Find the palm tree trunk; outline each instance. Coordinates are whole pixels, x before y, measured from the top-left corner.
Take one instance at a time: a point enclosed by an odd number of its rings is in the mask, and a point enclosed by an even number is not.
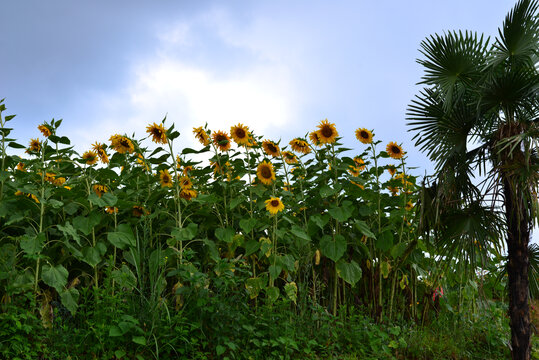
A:
[[[530,235],[529,224],[524,200],[511,185],[509,179],[504,178],[505,212],[507,223],[508,262],[507,267],[509,291],[509,310],[511,334],[512,360],[529,360],[531,350],[530,337],[531,333],[529,305],[528,300],[529,282],[528,273],[529,261],[528,246]]]

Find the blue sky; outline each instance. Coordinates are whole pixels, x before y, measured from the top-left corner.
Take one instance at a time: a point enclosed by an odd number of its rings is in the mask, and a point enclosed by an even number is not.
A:
[[[95,141],[107,141],[112,133],[136,133],[138,138],[145,136],[144,129],[148,123],[160,121],[166,114],[182,134],[178,146],[194,146],[191,128],[208,122],[210,128],[227,130],[240,121],[256,132],[272,139],[282,138],[284,143],[313,129],[320,120],[326,118],[335,123],[347,146],[362,150],[352,132],[359,127],[374,129],[376,138],[383,142],[398,141],[409,155],[408,166],[417,166],[416,175],[432,172],[433,167],[426,156],[413,147],[412,133],[407,132],[405,114],[407,106],[420,89],[417,85],[423,70],[416,61],[421,40],[432,34],[454,29],[471,30],[493,36],[515,2],[506,0],[400,1],[147,1],[91,1],[26,0],[3,2],[0,18],[0,98],[6,98],[7,114],[16,114],[14,136],[25,145],[30,138],[39,136],[37,125],[52,118],[64,120],[60,133],[67,135],[82,153]]]

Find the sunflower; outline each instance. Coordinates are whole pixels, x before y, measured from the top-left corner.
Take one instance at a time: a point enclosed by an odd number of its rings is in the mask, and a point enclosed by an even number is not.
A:
[[[133,209],[132,212],[133,216],[137,217],[141,217],[143,215],[149,215],[150,212],[143,207],[141,206],[136,205],[131,209]]]
[[[262,144],[262,146],[264,150],[266,153],[267,154],[271,156],[276,157],[280,156],[280,151],[279,146],[274,143],[273,141],[269,140],[264,140]]]
[[[264,184],[267,185],[271,185],[272,181],[276,180],[276,178],[273,166],[270,162],[263,161],[263,162],[258,165],[257,170],[257,176],[260,181]]]
[[[55,179],[52,182],[53,185],[58,186],[63,186],[66,181],[65,177],[59,177]]]
[[[290,165],[290,164],[294,164],[297,163],[297,159],[296,155],[291,152],[287,151],[284,151],[281,153],[286,163]]]
[[[172,187],[173,183],[172,181],[172,177],[168,171],[167,169],[163,170],[160,170],[160,176],[159,174],[160,180],[160,182],[162,187]]]
[[[127,152],[132,153],[134,152],[134,146],[131,140],[128,138],[124,136],[118,135],[120,134],[115,134],[109,138],[109,141],[111,141],[111,147],[117,152],[122,154]]]
[[[97,142],[92,145],[92,148],[97,154],[102,163],[107,164],[109,163],[108,155],[106,153],[104,147],[106,145]]]
[[[392,193],[393,196],[397,196],[399,192],[399,188],[398,187],[394,187],[388,186],[388,190]]]
[[[279,212],[284,210],[284,205],[279,197],[271,197],[270,199],[266,200],[265,201],[267,211],[270,212],[271,215],[275,215]]]
[[[183,170],[183,174],[186,175],[188,175],[193,169],[193,167],[191,166],[185,166]]]
[[[97,161],[98,160],[98,156],[96,152],[92,150],[90,150],[83,153],[82,158],[86,163],[88,165],[94,165]]]
[[[31,139],[29,144],[29,148],[25,151],[28,153],[33,152],[39,152],[41,149],[41,143],[39,139],[38,138],[36,139]]]
[[[364,144],[368,144],[372,143],[373,137],[373,136],[372,132],[364,128],[359,128],[355,131],[356,137],[357,139]]]
[[[95,193],[100,197],[105,193],[109,191],[108,190],[106,186],[98,184],[94,184],[92,188]]]
[[[355,164],[359,171],[361,171],[365,170],[366,167],[364,162],[362,158],[358,156],[357,156],[353,158]]]
[[[116,207],[107,206],[106,208],[105,206],[105,212],[109,214],[119,213],[118,212],[118,208]]]
[[[192,200],[192,199],[197,197],[197,191],[193,189],[182,189],[180,193],[180,197],[188,201]]]
[[[405,206],[405,209],[408,211],[410,211],[414,206],[412,202],[410,201],[409,200]]]
[[[49,137],[51,134],[52,136],[52,133],[50,129],[47,125],[43,124],[38,126],[38,130],[44,135],[42,136]]]
[[[311,148],[309,146],[307,142],[299,138],[294,138],[296,139],[291,140],[289,144],[291,145],[293,151],[304,154],[307,154],[311,152]]]
[[[214,145],[218,147],[220,151],[224,152],[229,150],[231,147],[231,143],[230,138],[226,132],[220,131],[216,131],[216,132],[212,134],[212,137]]]
[[[238,125],[234,126],[231,127],[230,131],[232,139],[239,145],[248,145],[250,138],[250,132],[248,131],[248,127],[240,123]]]
[[[386,150],[389,156],[394,159],[400,159],[403,157],[404,153],[401,147],[395,142],[391,142],[386,146]]]
[[[348,172],[354,177],[358,177],[360,173],[360,171],[357,167],[353,166],[349,166]]]
[[[257,142],[252,135],[250,135],[248,141],[247,145],[245,146],[252,147],[257,146],[258,144]]]
[[[179,169],[181,168],[181,163],[182,163],[181,159],[179,155],[177,155],[176,158],[176,168]]]
[[[152,141],[158,144],[165,144],[167,143],[166,130],[163,124],[159,125],[155,123],[151,124],[146,127],[146,132],[150,135],[152,136]]]
[[[205,146],[209,145],[210,141],[210,139],[208,135],[205,130],[201,127],[197,127],[199,128],[193,128],[193,133],[195,134],[195,138],[202,144]]]
[[[182,176],[180,177],[179,178],[179,183],[182,189],[191,189],[193,184],[192,183],[191,179],[187,176]]]
[[[40,203],[37,197],[33,194],[28,193],[26,194],[20,191],[16,191],[15,194],[16,196],[20,196],[23,195],[28,197],[35,201],[36,203]]]
[[[150,171],[150,169],[142,154],[138,153],[137,156],[136,162],[147,171]]]
[[[53,173],[46,172],[44,177],[44,181],[46,181],[52,184],[55,181],[56,175]],[[37,174],[41,176],[42,174],[41,172],[37,172],[39,173]]]
[[[331,144],[335,142],[338,135],[338,133],[336,129],[335,124],[331,123],[326,119],[319,122],[321,123],[317,126],[319,130],[315,131],[318,136],[319,140],[321,144]]]
[[[396,171],[396,167],[392,164],[389,164],[387,169],[389,173],[392,177],[395,175]]]
[[[309,138],[314,145],[320,147],[322,144],[320,140],[320,138],[317,132],[318,131],[314,131],[309,134]]]
[[[19,162],[16,167],[16,170],[24,172],[26,172],[25,164],[21,162]]]

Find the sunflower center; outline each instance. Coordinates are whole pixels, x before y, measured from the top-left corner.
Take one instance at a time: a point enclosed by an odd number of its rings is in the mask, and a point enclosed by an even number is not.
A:
[[[225,140],[228,144],[228,139],[224,136],[222,135],[220,135],[216,137],[218,143],[225,142]]]
[[[277,149],[274,144],[270,143],[268,143],[268,150],[269,148],[270,152],[275,153],[277,152]]]
[[[333,130],[328,126],[326,126],[321,129],[321,131],[322,135],[327,138],[332,137],[333,133]]]
[[[261,173],[262,177],[266,179],[270,179],[272,176],[270,168],[266,166],[261,168]]]
[[[279,205],[279,200],[272,200],[271,202],[271,206],[274,207],[278,207]]]
[[[396,154],[400,154],[401,151],[400,150],[397,146],[392,146],[392,149],[391,147],[392,152]]]
[[[121,140],[120,141],[120,145],[124,147],[129,147],[129,143],[127,139],[123,139]]]
[[[365,139],[368,139],[369,137],[368,133],[365,131],[361,131],[360,134],[361,137]]]
[[[240,139],[242,139],[246,137],[246,133],[243,128],[239,128],[234,132],[236,132],[236,136]]]

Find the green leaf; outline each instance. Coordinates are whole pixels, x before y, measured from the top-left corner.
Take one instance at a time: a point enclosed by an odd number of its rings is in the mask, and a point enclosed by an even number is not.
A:
[[[407,247],[407,244],[403,242],[401,242],[392,247],[390,252],[391,256],[395,259],[399,257],[403,254]]]
[[[72,315],[75,315],[78,305],[79,294],[78,290],[74,288],[63,290],[60,294],[61,301],[62,305],[68,309]]]
[[[178,229],[177,228],[172,231],[172,234],[176,241],[183,241],[190,240],[194,239],[198,232],[198,224],[194,223],[190,223],[185,227]]]
[[[214,241],[208,239],[204,239],[203,241],[205,245],[208,249],[209,256],[213,261],[217,262],[221,259],[220,258],[219,252],[216,245]]]
[[[270,265],[268,269],[269,271],[270,276],[274,279],[277,279],[282,271],[282,267],[279,265]]]
[[[317,214],[310,217],[309,222],[311,222],[313,223],[321,229],[323,229],[326,224],[327,224],[329,220],[329,216],[325,215],[319,215]]]
[[[226,348],[225,347],[221,345],[217,345],[216,348],[216,355],[219,356],[223,355],[226,351]]]
[[[375,243],[375,246],[379,249],[383,251],[387,251],[392,248],[393,244],[393,234],[390,230],[382,232],[379,236],[378,239]]]
[[[290,231],[292,234],[304,240],[311,241],[311,237],[300,227],[296,225],[293,225]]]
[[[68,277],[68,270],[61,265],[59,265],[52,267],[46,264],[47,265],[43,265],[41,277],[44,282],[48,285],[55,288],[59,293],[62,292],[63,288],[66,286]]]
[[[295,282],[289,282],[291,283],[287,283],[284,287],[285,292],[290,300],[296,303],[297,299],[297,290],[298,292],[297,286]]]
[[[256,277],[250,278],[245,281],[245,287],[247,290],[251,299],[257,298],[261,290],[265,287],[267,280],[267,275],[264,279],[264,277]]]
[[[145,337],[141,336],[133,336],[132,339],[133,342],[140,345],[146,345],[147,343]]]
[[[270,287],[265,290],[267,303],[269,304],[273,304],[279,297],[280,292],[278,288],[276,287]]]
[[[90,265],[90,266],[95,267],[101,260],[100,253],[97,248],[91,247],[86,247],[82,249],[82,252],[83,256],[82,260]]]
[[[66,238],[75,240],[79,246],[81,245],[80,240],[80,238],[76,231],[76,229],[69,222],[66,222],[65,226],[59,225],[57,225],[57,228],[63,233]]]
[[[22,236],[20,243],[21,248],[26,254],[30,255],[34,255],[39,253],[43,249],[43,245],[46,239],[45,237],[45,233],[41,233],[33,236],[27,235]]]
[[[327,185],[324,185],[320,190],[319,192],[321,197],[324,198],[330,197],[330,196],[334,195],[337,191]]]
[[[217,228],[215,231],[215,236],[220,240],[227,243],[231,243],[235,234],[235,230],[232,228],[229,227],[225,228]]]
[[[380,270],[382,274],[385,279],[389,276],[391,266],[390,268],[390,266],[389,262],[385,261],[380,263]]]
[[[295,261],[294,257],[290,254],[285,254],[287,255],[280,256],[278,259],[279,263],[289,272],[295,272],[296,268],[295,267]]]
[[[13,141],[8,143],[8,147],[14,148],[17,149],[24,149],[27,148],[23,145],[17,143]]]
[[[322,253],[327,257],[336,262],[343,256],[346,250],[347,244],[345,239],[341,234],[337,234],[334,239],[328,235],[323,236],[320,242],[320,248]]]
[[[116,358],[120,359],[126,355],[127,353],[123,350],[116,350],[114,353],[116,357]]]
[[[258,241],[254,240],[251,240],[245,243],[245,252],[244,256],[247,257],[258,251],[260,247],[260,243]]]
[[[366,222],[360,220],[356,220],[356,221],[354,224],[355,228],[359,231],[362,233],[361,234],[366,236],[369,238],[371,238],[376,239],[375,235],[372,232]]]
[[[113,325],[109,330],[109,335],[110,337],[114,337],[123,336],[124,334],[121,329],[117,326]]]
[[[362,271],[360,266],[353,260],[349,263],[343,260],[337,262],[336,266],[337,270],[337,274],[346,282],[353,286],[361,279],[362,275]]]
[[[243,196],[235,196],[230,203],[230,208],[231,210],[235,208],[240,204],[246,201],[246,198]]]
[[[109,232],[107,236],[108,241],[117,248],[124,249],[128,247],[136,247],[136,240],[134,236],[130,226],[127,224],[119,224],[117,230],[119,231],[113,232]]]
[[[89,216],[78,216],[73,219],[73,227],[84,234],[88,236],[91,232],[93,227],[99,224],[101,220],[101,215],[95,212],[91,212]]]
[[[345,222],[352,215],[353,211],[353,207],[351,206],[342,206],[338,207],[334,207],[329,209],[328,211],[331,216],[335,219],[340,222]]]
[[[240,220],[239,224],[242,230],[247,234],[251,232],[253,230],[257,223],[257,220],[253,218],[248,218],[250,219],[244,219]]]

